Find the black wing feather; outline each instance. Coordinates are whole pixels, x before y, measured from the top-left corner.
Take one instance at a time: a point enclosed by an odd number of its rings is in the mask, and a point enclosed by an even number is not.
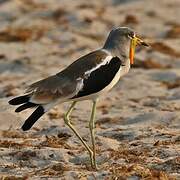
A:
[[[17,108],[16,108],[15,112],[20,112],[26,109],[38,106],[39,105],[29,102],[26,103],[22,105]]]
[[[12,105],[17,105],[25,103],[29,101],[30,97],[29,93],[28,95],[19,96],[14,98],[9,101],[9,104]]]
[[[122,64],[121,60],[117,57],[113,57],[109,63],[101,66],[97,69],[95,71],[91,72],[89,77],[83,81],[83,89],[80,91],[79,91],[77,95],[72,98],[72,99],[81,97],[85,96],[98,92],[103,89],[112,81],[119,69]]]
[[[30,116],[25,122],[22,127],[22,130],[25,131],[29,130],[34,124],[45,112],[44,113],[44,108],[41,106],[39,106]]]

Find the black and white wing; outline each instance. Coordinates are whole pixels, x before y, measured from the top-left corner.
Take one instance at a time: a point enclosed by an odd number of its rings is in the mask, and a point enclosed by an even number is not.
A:
[[[100,67],[107,64],[109,63],[112,57],[109,53],[103,50],[98,50],[93,52],[92,52],[80,58],[74,62],[62,71],[54,75],[47,78],[34,83],[27,88],[27,93],[31,93],[31,102],[37,103],[44,104],[50,103],[51,101],[59,99],[61,100],[65,100],[65,101],[77,95],[82,89],[86,87],[84,84],[94,73],[91,72],[98,72],[94,70],[96,70]]]
[[[111,57],[111,59],[106,63],[101,65],[97,68],[93,70],[83,79],[83,83],[82,88],[72,99],[74,98],[78,98],[86,96],[97,93],[109,86],[114,82],[112,81],[117,81],[114,83],[115,85],[121,75],[117,73],[121,71],[120,70],[122,65],[122,63],[118,57]],[[115,77],[118,76],[117,78]]]

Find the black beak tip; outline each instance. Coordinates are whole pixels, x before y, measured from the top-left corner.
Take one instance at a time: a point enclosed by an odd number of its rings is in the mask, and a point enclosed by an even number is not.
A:
[[[150,46],[150,45],[144,42],[142,42],[141,45],[148,47]]]

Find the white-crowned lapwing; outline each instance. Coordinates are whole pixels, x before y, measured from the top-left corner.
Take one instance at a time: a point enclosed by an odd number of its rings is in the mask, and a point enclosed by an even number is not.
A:
[[[91,162],[91,166],[96,169],[95,148],[94,125],[95,127],[95,113],[97,100],[103,93],[107,92],[118,82],[120,78],[128,72],[130,68],[130,64],[133,64],[134,53],[136,45],[141,45],[148,46],[146,43],[136,36],[135,32],[131,29],[126,27],[119,27],[112,30],[109,35],[103,47],[77,59],[77,60],[60,72],[56,74],[34,83],[30,85],[26,92],[23,96],[19,96],[9,101],[9,104],[14,105],[20,105],[14,112],[20,112],[28,108],[37,108],[27,119],[23,125],[22,128],[24,131],[29,130],[40,117],[56,105],[65,102],[72,101],[72,104],[67,112],[64,117],[64,121],[80,140],[83,144],[89,153]],[[90,116],[89,127],[91,136],[92,144],[92,148],[87,144],[72,125],[69,117],[77,101],[81,101],[82,100],[92,100],[93,103],[91,117]]]

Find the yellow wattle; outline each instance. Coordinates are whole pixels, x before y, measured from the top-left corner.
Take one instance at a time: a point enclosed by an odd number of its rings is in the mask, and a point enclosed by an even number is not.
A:
[[[130,64],[134,64],[134,60],[135,48],[137,43],[137,39],[135,38],[134,37],[131,41],[130,46],[129,56],[130,60]]]

